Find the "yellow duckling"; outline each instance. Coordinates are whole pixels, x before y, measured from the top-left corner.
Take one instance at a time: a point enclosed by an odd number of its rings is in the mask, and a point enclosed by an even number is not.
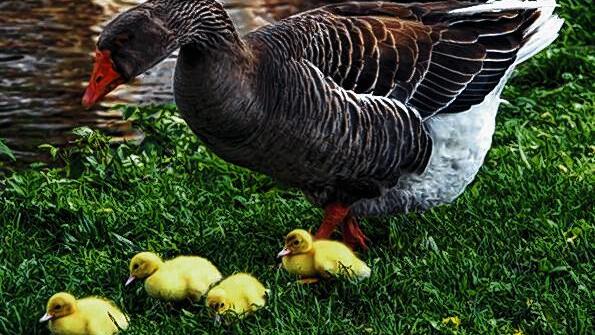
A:
[[[268,291],[258,280],[249,274],[245,273],[239,273],[226,278],[208,292],[206,299],[206,306],[210,308],[215,312],[216,320],[220,320],[220,317],[228,313],[234,314],[241,318],[251,313],[264,306],[266,302],[265,298]]]
[[[341,276],[345,275],[352,278],[361,279],[369,277],[371,273],[370,268],[361,260],[344,244],[338,241],[324,240],[318,240],[314,241],[312,235],[307,231],[300,229],[296,229],[288,234],[285,238],[285,247],[278,255],[282,260],[283,267],[289,272],[304,278],[303,282],[308,283],[316,282],[319,277]]]
[[[125,285],[127,286],[137,279],[145,279],[145,289],[150,296],[167,301],[180,301],[188,298],[192,300],[197,300],[205,294],[212,285],[221,280],[222,276],[218,269],[209,261],[205,258],[194,256],[180,256],[164,262],[158,255],[150,252],[143,252],[134,256],[129,265],[130,275]]]
[[[120,330],[125,330],[128,326],[128,318],[111,301],[96,297],[89,297],[77,300],[71,294],[62,292],[56,294],[49,299],[46,309],[46,314],[38,321],[43,322],[49,321],[49,329],[53,334],[62,335],[109,335],[117,333]]]

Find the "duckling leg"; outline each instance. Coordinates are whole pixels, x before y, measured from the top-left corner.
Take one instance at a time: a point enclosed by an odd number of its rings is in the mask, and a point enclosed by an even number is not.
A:
[[[333,203],[325,207],[323,221],[320,227],[315,236],[316,239],[326,239],[330,237],[333,232],[343,221],[348,214],[349,208],[339,203]]]
[[[366,242],[367,238],[361,230],[359,226],[355,217],[348,215],[344,226],[343,238],[345,243],[353,249],[354,249],[358,246],[362,248],[365,252],[368,248]]]

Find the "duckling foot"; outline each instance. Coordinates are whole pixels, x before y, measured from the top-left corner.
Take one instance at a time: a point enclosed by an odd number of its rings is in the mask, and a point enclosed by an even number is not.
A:
[[[319,279],[317,278],[303,278],[297,281],[300,284],[305,285],[314,284],[319,282]]]
[[[316,239],[328,239],[334,231],[343,221],[348,214],[349,208],[341,204],[337,203],[333,203],[325,207],[323,221],[320,227],[315,236]]]
[[[344,243],[351,247],[354,251],[357,246],[362,247],[362,250],[367,251],[368,249],[366,242],[367,238],[361,230],[358,224],[356,219],[352,216],[348,216],[345,223],[343,235]]]

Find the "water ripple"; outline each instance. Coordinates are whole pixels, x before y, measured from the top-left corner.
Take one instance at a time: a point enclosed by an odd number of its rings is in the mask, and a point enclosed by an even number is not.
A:
[[[172,72],[175,65],[175,54],[131,84],[116,90],[104,103],[92,110],[84,110],[79,102],[92,67],[92,60],[95,41],[103,23],[110,17],[126,8],[141,2],[132,0],[43,0],[3,0],[0,4],[0,138],[4,138],[9,146],[13,148],[22,162],[41,159],[39,145],[46,143],[61,146],[71,140],[70,129],[81,126],[89,126],[102,129],[116,138],[128,138],[134,134],[118,113],[108,109],[116,103],[159,103],[172,101]],[[228,0],[223,2],[241,32],[245,33],[259,26],[292,14],[305,5],[299,0]]]

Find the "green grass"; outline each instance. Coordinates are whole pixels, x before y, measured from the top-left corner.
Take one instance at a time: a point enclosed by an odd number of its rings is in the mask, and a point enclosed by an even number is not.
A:
[[[131,329],[124,334],[309,334],[431,334],[512,334],[518,330],[526,334],[590,334],[593,328],[594,302],[594,164],[595,142],[593,138],[595,88],[592,16],[586,2],[566,0],[560,10],[569,21],[556,44],[520,68],[504,93],[510,104],[501,107],[493,147],[476,180],[455,203],[425,213],[364,221],[363,228],[373,240],[371,251],[362,257],[373,266],[372,278],[361,283],[335,282],[312,286],[296,285],[293,277],[275,267],[283,235],[295,227],[317,228],[322,212],[309,204],[298,192],[282,188],[268,178],[225,163],[203,148],[183,123],[173,116],[174,107],[126,108],[126,115],[148,135],[142,143],[110,144],[104,136],[88,129],[78,129],[79,142],[71,149],[48,149],[68,164],[63,168],[51,168],[38,163],[27,169],[0,173],[0,334],[47,334],[47,325],[37,324],[49,296],[64,289],[78,296],[101,295],[115,300],[132,317]],[[272,291],[268,307],[252,317],[228,326],[216,327],[201,304],[171,306],[147,297],[141,286],[123,288],[129,258],[140,250],[153,250],[167,257],[182,254],[198,254],[209,258],[227,275],[241,270],[255,273]],[[460,327],[442,323],[444,317],[459,316]]]

